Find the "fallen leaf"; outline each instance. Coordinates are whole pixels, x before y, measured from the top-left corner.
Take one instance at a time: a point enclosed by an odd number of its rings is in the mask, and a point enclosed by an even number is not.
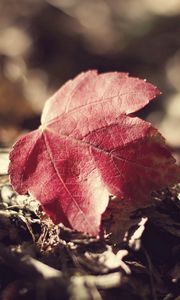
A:
[[[126,198],[127,206],[143,204],[150,200],[149,196],[152,190],[178,182],[180,178],[180,172],[170,152],[165,145],[165,141],[158,131],[145,121],[130,115],[146,105],[159,94],[158,89],[151,84],[137,78],[128,77],[128,74],[115,72],[98,75],[95,70],[80,74],[75,79],[68,82],[54,95],[47,101],[42,114],[41,125],[38,129],[22,137],[18,140],[10,154],[10,162],[9,171],[11,182],[15,190],[21,194],[30,193],[40,201],[45,211],[55,223],[61,222],[77,230],[98,236],[101,220],[101,216],[108,204],[110,193],[120,198]]]

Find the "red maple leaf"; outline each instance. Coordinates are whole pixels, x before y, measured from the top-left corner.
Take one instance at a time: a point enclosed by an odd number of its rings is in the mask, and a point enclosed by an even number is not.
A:
[[[56,224],[61,222],[75,229],[94,235],[98,234],[101,221],[101,216],[108,204],[110,194],[126,199],[128,207],[132,203],[147,203],[152,190],[178,182],[180,178],[180,171],[166,146],[163,138],[151,124],[133,116],[132,113],[142,108],[160,93],[158,89],[151,84],[137,78],[128,77],[128,74],[115,72],[98,75],[95,70],[80,74],[75,79],[68,82],[54,95],[47,101],[42,114],[42,125],[36,130],[19,139],[11,152],[9,171],[11,182],[15,190],[21,194],[30,193],[40,201],[44,209]]]

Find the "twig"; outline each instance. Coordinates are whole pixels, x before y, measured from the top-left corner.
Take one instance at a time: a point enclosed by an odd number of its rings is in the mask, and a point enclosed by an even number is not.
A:
[[[158,300],[158,299],[155,287],[153,286],[155,285],[153,275],[153,266],[150,258],[148,253],[146,249],[142,246],[143,251],[145,255],[148,265],[149,273],[150,282],[152,297],[153,300]]]
[[[58,270],[47,265],[27,255],[25,256],[15,256],[10,250],[5,247],[0,242],[0,257],[6,265],[7,265],[17,273],[18,273],[24,277],[31,278],[35,279],[40,278],[48,279],[53,278],[62,278],[62,273]]]

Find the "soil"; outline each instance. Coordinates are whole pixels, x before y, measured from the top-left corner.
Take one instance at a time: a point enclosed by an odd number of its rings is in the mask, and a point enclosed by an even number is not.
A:
[[[139,209],[129,216],[129,227],[123,239],[117,242],[111,240],[111,235],[105,233],[99,238],[93,238],[60,225],[54,225],[44,213],[37,201],[30,196],[19,195],[12,189],[6,172],[0,174],[0,300],[24,300],[28,299],[45,300],[63,299],[68,300],[100,300],[104,299],[151,300],[180,300],[180,294],[180,186],[178,185],[172,188],[153,193],[153,204],[148,207]]]

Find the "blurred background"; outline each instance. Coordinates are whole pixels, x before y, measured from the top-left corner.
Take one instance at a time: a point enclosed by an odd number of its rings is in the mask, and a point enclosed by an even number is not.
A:
[[[40,114],[46,99],[67,80],[75,76],[80,72],[90,69],[97,69],[101,72],[117,70],[129,72],[133,76],[144,78],[156,85],[164,94],[141,113],[143,117],[152,122],[154,126],[159,128],[176,154],[178,154],[180,147],[180,0],[99,0],[0,0],[0,147],[9,147],[22,134],[39,126]]]

